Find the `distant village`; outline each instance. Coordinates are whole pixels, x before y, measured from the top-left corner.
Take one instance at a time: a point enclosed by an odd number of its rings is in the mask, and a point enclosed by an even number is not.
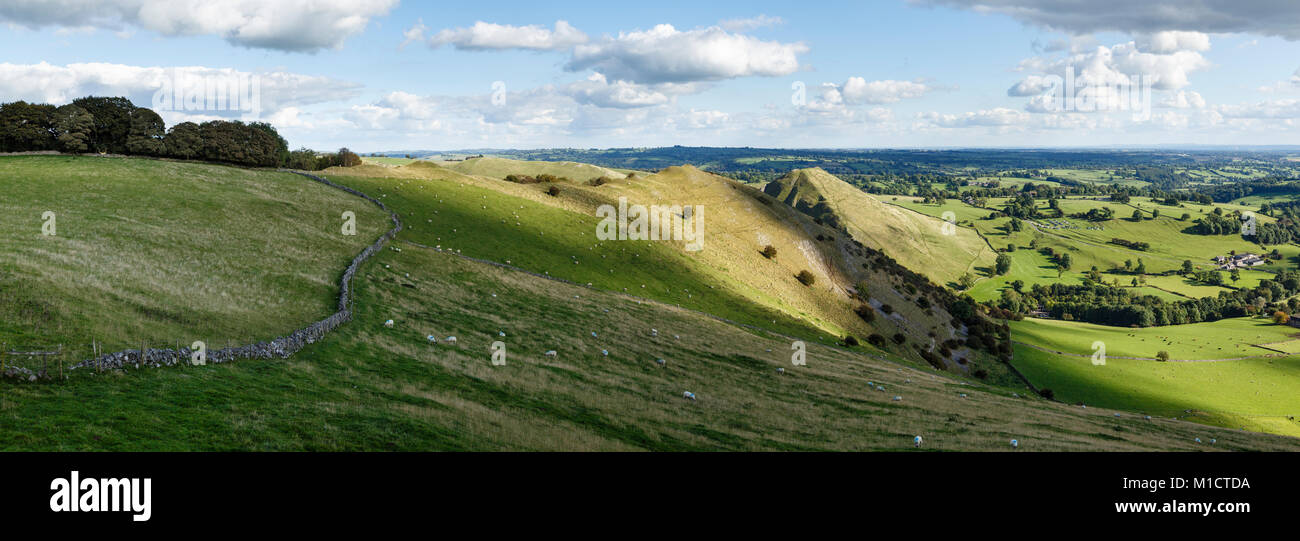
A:
[[[1262,256],[1251,253],[1245,253],[1243,254],[1235,254],[1228,256],[1219,256],[1213,259],[1219,265],[1218,270],[1224,270],[1243,269],[1263,265],[1267,262]]]

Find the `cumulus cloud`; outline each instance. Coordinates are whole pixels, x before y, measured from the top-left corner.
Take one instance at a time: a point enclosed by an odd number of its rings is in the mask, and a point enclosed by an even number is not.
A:
[[[765,15],[760,15],[755,17],[724,20],[719,23],[720,27],[726,30],[738,32],[774,26],[778,26],[784,24],[784,20],[780,17],[769,16]]]
[[[949,128],[980,127],[996,127],[1015,126],[1025,124],[1030,120],[1030,114],[1005,107],[957,114],[947,114],[932,112],[918,114],[917,118],[924,123],[938,127]]]
[[[840,89],[845,102],[849,104],[885,104],[896,103],[904,99],[918,98],[933,90],[929,86],[918,81],[908,81],[886,80],[866,82],[864,78],[858,77],[851,77]]]
[[[1200,109],[1206,107],[1206,101],[1200,94],[1194,91],[1179,91],[1160,103],[1161,105],[1179,109]]]
[[[588,36],[565,21],[561,20],[556,22],[553,30],[539,25],[517,26],[496,24],[479,21],[470,27],[441,30],[429,40],[430,46],[437,48],[448,44],[458,49],[474,51],[518,49],[540,51],[555,51],[566,50],[588,41]]]
[[[765,41],[717,27],[680,31],[668,24],[660,24],[649,30],[629,32],[575,47],[571,59],[565,67],[571,71],[594,70],[614,79],[646,84],[712,81],[751,76],[785,76],[802,68],[797,57],[809,50],[804,44]]]
[[[1040,75],[1030,75],[1013,85],[1007,92],[1007,95],[1011,97],[1022,97],[1037,96],[1053,90],[1058,83],[1053,79],[1049,77]]]
[[[1139,36],[1136,42],[1138,48],[1146,52],[1157,54],[1171,54],[1181,51],[1195,51],[1202,52],[1210,50],[1210,39],[1207,34],[1199,32],[1177,31],[1165,31]]]
[[[0,4],[0,21],[31,28],[97,28],[121,33],[137,27],[167,36],[215,35],[237,46],[293,52],[312,52],[341,48],[346,39],[363,31],[372,18],[385,15],[397,4],[397,0],[288,0],[277,2],[254,0],[10,0]]]
[[[941,6],[973,10],[977,12],[1003,14],[1027,23],[1074,34],[1082,34],[1106,31],[1118,31],[1138,35],[1174,30],[1214,33],[1247,33],[1281,37],[1291,40],[1300,40],[1300,2],[1281,1],[1151,0],[1136,2],[1129,0],[1090,0],[1085,2],[1076,0],[910,0],[914,5]]]
[[[360,85],[324,77],[282,72],[253,73],[224,68],[192,67],[145,67],[104,63],[82,63],[59,66],[42,62],[38,64],[0,64],[0,101],[25,100],[59,105],[87,95],[125,96],[138,106],[152,107],[156,93],[165,88],[177,89],[197,90],[203,96],[208,87],[242,79],[249,81],[255,74],[258,79],[258,95],[262,111],[272,115],[284,109],[350,99],[359,94]],[[251,92],[251,85],[245,87],[244,92]]]
[[[563,91],[579,103],[615,108],[635,108],[662,105],[670,101],[670,94],[675,93],[675,89],[658,89],[625,81],[609,82],[603,74],[594,73],[587,80],[567,85]]]

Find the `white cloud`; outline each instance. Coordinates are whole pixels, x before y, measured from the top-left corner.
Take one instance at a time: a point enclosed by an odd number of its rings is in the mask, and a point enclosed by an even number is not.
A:
[[[785,43],[761,40],[717,27],[680,31],[668,24],[660,24],[649,30],[629,32],[576,47],[566,68],[572,71],[591,69],[614,79],[646,84],[712,81],[751,76],[785,76],[801,69],[798,56],[809,51],[803,43]]]
[[[929,86],[917,81],[906,81],[886,80],[866,82],[864,78],[858,77],[851,77],[840,89],[845,102],[849,104],[885,104],[896,103],[904,99],[920,98],[932,90]]]
[[[1007,95],[1013,97],[1021,97],[1038,96],[1054,89],[1056,84],[1053,79],[1040,75],[1029,75],[1014,85],[1007,91]]]
[[[1206,101],[1198,92],[1190,91],[1179,91],[1160,103],[1165,106],[1180,109],[1200,109],[1206,107]]]
[[[9,0],[0,5],[0,21],[32,28],[56,27],[61,29],[87,27],[121,32],[133,27],[150,30],[166,36],[215,35],[237,46],[295,52],[312,52],[341,48],[346,39],[363,31],[372,18],[385,15],[397,4],[397,0],[287,0],[276,2],[253,0]]]
[[[1032,117],[1027,113],[1007,108],[996,108],[988,110],[982,110],[957,114],[943,114],[935,112],[919,113],[917,119],[926,124],[946,128],[981,127],[997,127],[1016,126],[1027,124]]]
[[[360,85],[324,77],[282,72],[253,73],[224,68],[193,67],[145,67],[103,63],[87,63],[59,66],[43,63],[37,64],[0,64],[0,101],[25,100],[59,105],[87,95],[125,96],[138,106],[152,107],[155,94],[167,84],[193,89],[201,89],[241,78],[251,81],[251,76],[256,75],[259,81],[258,95],[263,113],[273,114],[284,109],[347,99],[358,96]],[[252,92],[251,85],[245,87],[245,92]]]
[[[1199,32],[1175,31],[1164,31],[1138,37],[1136,41],[1138,49],[1155,54],[1170,54],[1182,51],[1194,51],[1202,52],[1210,50],[1210,39],[1207,34]]]
[[[725,20],[720,22],[719,25],[723,29],[735,32],[747,31],[755,29],[782,25],[785,21],[780,17],[770,16],[764,15],[748,18],[742,18]]]
[[[564,92],[579,103],[615,108],[635,108],[662,105],[671,101],[669,95],[672,91],[664,92],[646,86],[619,80],[611,83],[601,74],[595,72],[585,81],[573,83],[564,88]]]
[[[472,27],[441,30],[429,40],[429,45],[436,48],[446,45],[451,45],[458,49],[475,51],[517,49],[541,51],[555,51],[566,50],[588,41],[587,35],[578,30],[565,21],[561,20],[556,22],[553,30],[538,25],[518,26],[496,24],[478,21]]]
[[[1107,31],[1118,31],[1138,35],[1172,30],[1211,33],[1243,33],[1278,36],[1291,40],[1300,39],[1300,2],[1284,1],[1172,0],[1088,0],[910,0],[913,4],[962,8],[982,13],[996,13],[1010,16],[1020,21],[1074,34],[1082,34]]]
[[[428,28],[423,22],[421,18],[410,28],[403,32],[404,41],[399,46],[399,50],[404,48],[408,45],[412,43],[424,41],[426,32]]]

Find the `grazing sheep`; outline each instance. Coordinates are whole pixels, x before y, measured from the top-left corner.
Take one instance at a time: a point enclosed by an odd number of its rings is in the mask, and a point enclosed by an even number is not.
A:
[[[591,334],[592,337],[595,338],[597,337],[597,333],[594,331],[592,331]]]
[[[921,445],[923,440],[922,436],[918,435],[914,437],[914,446],[918,449]]]
[[[1150,421],[1151,420],[1151,416],[1148,415],[1144,417],[1144,420]]]
[[[433,335],[428,335],[426,338],[427,341],[431,343],[436,343],[437,341],[436,337]]]
[[[781,367],[778,367],[777,369],[777,373],[779,374],[783,374],[785,373],[785,369]]]
[[[967,398],[967,394],[963,393],[962,392],[959,396],[962,398]]]
[[[554,350],[550,350],[543,354],[547,357],[553,357],[551,358],[557,357],[558,353]]]
[[[498,337],[505,337],[506,335],[506,333],[499,331],[498,335],[500,336]]]
[[[894,398],[893,396],[893,401],[901,401],[903,397],[899,396],[895,396]]]
[[[1018,448],[1018,441],[1017,439],[1013,439],[1009,441],[1012,448]]]
[[[608,356],[609,354],[610,353],[606,350],[602,349],[601,352],[603,356]]]
[[[445,339],[445,343],[452,344],[456,344],[458,339],[454,336],[450,336]]]
[[[693,401],[697,400],[695,394],[689,391],[687,391],[683,393],[683,398],[688,399]]]
[[[395,323],[392,319],[391,319],[384,321],[384,327],[389,328],[393,328]]]
[[[1121,415],[1120,413],[1116,413],[1115,412],[1114,417],[1119,418],[1121,417]]]
[[[651,335],[652,337],[656,337],[658,336],[658,332],[657,329],[653,329],[652,327],[651,331]]]
[[[665,366],[666,364],[666,360],[661,358],[656,360],[655,363],[659,365],[660,366]]]
[[[674,339],[679,340],[680,340],[680,336],[678,335],[674,335]]]

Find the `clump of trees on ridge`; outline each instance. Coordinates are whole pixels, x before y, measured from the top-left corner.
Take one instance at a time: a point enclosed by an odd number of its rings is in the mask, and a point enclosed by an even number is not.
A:
[[[259,167],[285,167],[317,171],[332,166],[352,166],[361,164],[360,157],[346,149],[330,154],[303,149],[291,152],[285,139],[269,123],[216,120],[201,123],[183,122],[168,129],[160,116],[151,109],[135,106],[128,98],[88,96],[59,107],[22,101],[0,104],[0,152],[56,151],[70,153],[99,153],[159,157],[216,162]]]

